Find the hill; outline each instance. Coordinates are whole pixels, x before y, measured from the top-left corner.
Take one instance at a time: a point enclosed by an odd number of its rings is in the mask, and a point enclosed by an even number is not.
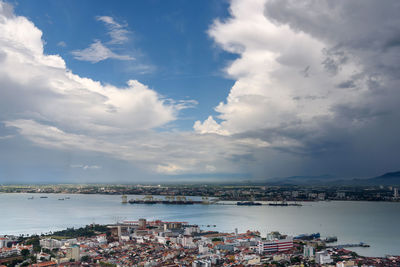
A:
[[[389,172],[384,174],[380,176],[369,178],[361,179],[357,178],[353,179],[339,179],[336,177],[331,175],[309,176],[295,176],[279,178],[274,178],[266,181],[266,184],[271,185],[309,185],[327,185],[336,186],[345,185],[349,186],[353,185],[358,186],[374,186],[383,185],[387,186],[394,185],[400,185],[400,170],[395,172]]]

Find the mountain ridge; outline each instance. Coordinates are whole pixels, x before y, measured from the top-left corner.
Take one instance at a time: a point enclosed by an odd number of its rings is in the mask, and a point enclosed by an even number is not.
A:
[[[279,178],[274,178],[264,181],[268,184],[273,185],[328,185],[357,185],[362,186],[385,185],[400,185],[400,171],[394,171],[385,173],[379,176],[368,178],[360,179],[362,178],[345,179],[341,179],[337,177],[328,174],[316,176],[294,176]]]

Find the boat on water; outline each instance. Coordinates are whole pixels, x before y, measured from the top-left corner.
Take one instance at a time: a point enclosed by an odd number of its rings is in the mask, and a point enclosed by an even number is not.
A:
[[[270,203],[267,205],[272,206],[289,206],[289,204],[287,202],[283,201],[281,202],[277,203],[279,202]]]
[[[151,196],[145,196],[144,198],[140,199],[132,199],[128,201],[128,203],[133,204],[157,204],[178,205],[184,205],[201,204],[204,202],[200,201],[194,201],[190,199],[186,199],[186,197],[182,196],[176,196],[178,197],[172,196],[168,196],[164,198],[166,199],[158,199],[154,198]]]
[[[338,240],[336,236],[331,236],[333,237],[326,237],[324,241],[327,243],[330,243],[337,242],[337,240]]]
[[[64,198],[60,198],[57,200],[66,200]]]
[[[157,200],[148,200],[138,199],[134,200],[132,199],[128,201],[128,203],[133,204],[166,204],[183,205],[187,205],[195,204],[200,204],[203,202],[198,201],[198,203],[194,201],[190,200],[182,201],[175,201]]]
[[[262,204],[262,203],[250,201],[246,201],[248,202],[237,202],[236,204],[239,206],[261,206]]]
[[[41,196],[39,197],[43,199],[48,198],[47,196]]]
[[[270,206],[302,206],[302,204],[298,203],[288,203],[285,201],[281,201],[283,202],[277,202],[267,204]]]
[[[294,238],[294,239],[307,240],[319,239],[320,237],[320,233],[318,232],[319,233],[307,234],[302,234],[295,237]]]
[[[366,248],[371,246],[365,243],[361,242],[360,243],[354,244],[342,244],[330,246],[327,246],[327,248],[335,248],[340,249],[345,248],[358,247],[362,247]]]
[[[133,200],[135,199],[130,199],[128,202],[128,203],[133,204],[157,204],[157,201],[143,200],[139,199]]]
[[[32,197],[27,198],[30,200],[34,199],[33,195]]]

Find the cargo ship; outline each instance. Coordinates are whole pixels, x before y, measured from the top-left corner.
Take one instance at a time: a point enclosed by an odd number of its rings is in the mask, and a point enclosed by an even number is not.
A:
[[[294,237],[294,239],[307,240],[319,239],[320,237],[320,233],[318,232],[319,233],[307,234],[302,234],[298,236]]]
[[[260,206],[263,204],[261,203],[250,201],[246,201],[248,202],[237,202],[236,204],[239,206]]]
[[[287,202],[283,201],[279,203],[277,202],[267,204],[270,206],[288,206],[289,204]]]
[[[277,202],[267,204],[270,206],[302,206],[302,204],[296,203],[288,203],[284,201],[280,202],[279,203]]]
[[[132,199],[128,201],[128,203],[133,204],[163,204],[182,205],[203,204],[203,201],[194,201],[190,199],[186,199],[186,197],[182,196],[176,196],[178,197],[172,196],[166,196],[165,199],[158,199],[154,198],[151,196],[145,196],[144,198],[140,199]]]
[[[327,243],[330,243],[337,242],[337,240],[338,240],[336,236],[331,236],[333,237],[326,237],[324,241]]]

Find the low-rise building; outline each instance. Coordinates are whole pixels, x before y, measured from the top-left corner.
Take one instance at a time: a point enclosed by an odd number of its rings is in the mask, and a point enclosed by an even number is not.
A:
[[[268,240],[264,241],[264,240],[258,242],[258,250],[259,254],[281,252],[291,250],[293,247],[293,237],[289,236],[288,237],[280,239],[276,239]]]
[[[324,264],[328,264],[333,262],[333,261],[330,256],[330,254],[326,251],[319,251],[321,252],[316,252],[315,257],[316,264],[317,263],[322,265]]]

